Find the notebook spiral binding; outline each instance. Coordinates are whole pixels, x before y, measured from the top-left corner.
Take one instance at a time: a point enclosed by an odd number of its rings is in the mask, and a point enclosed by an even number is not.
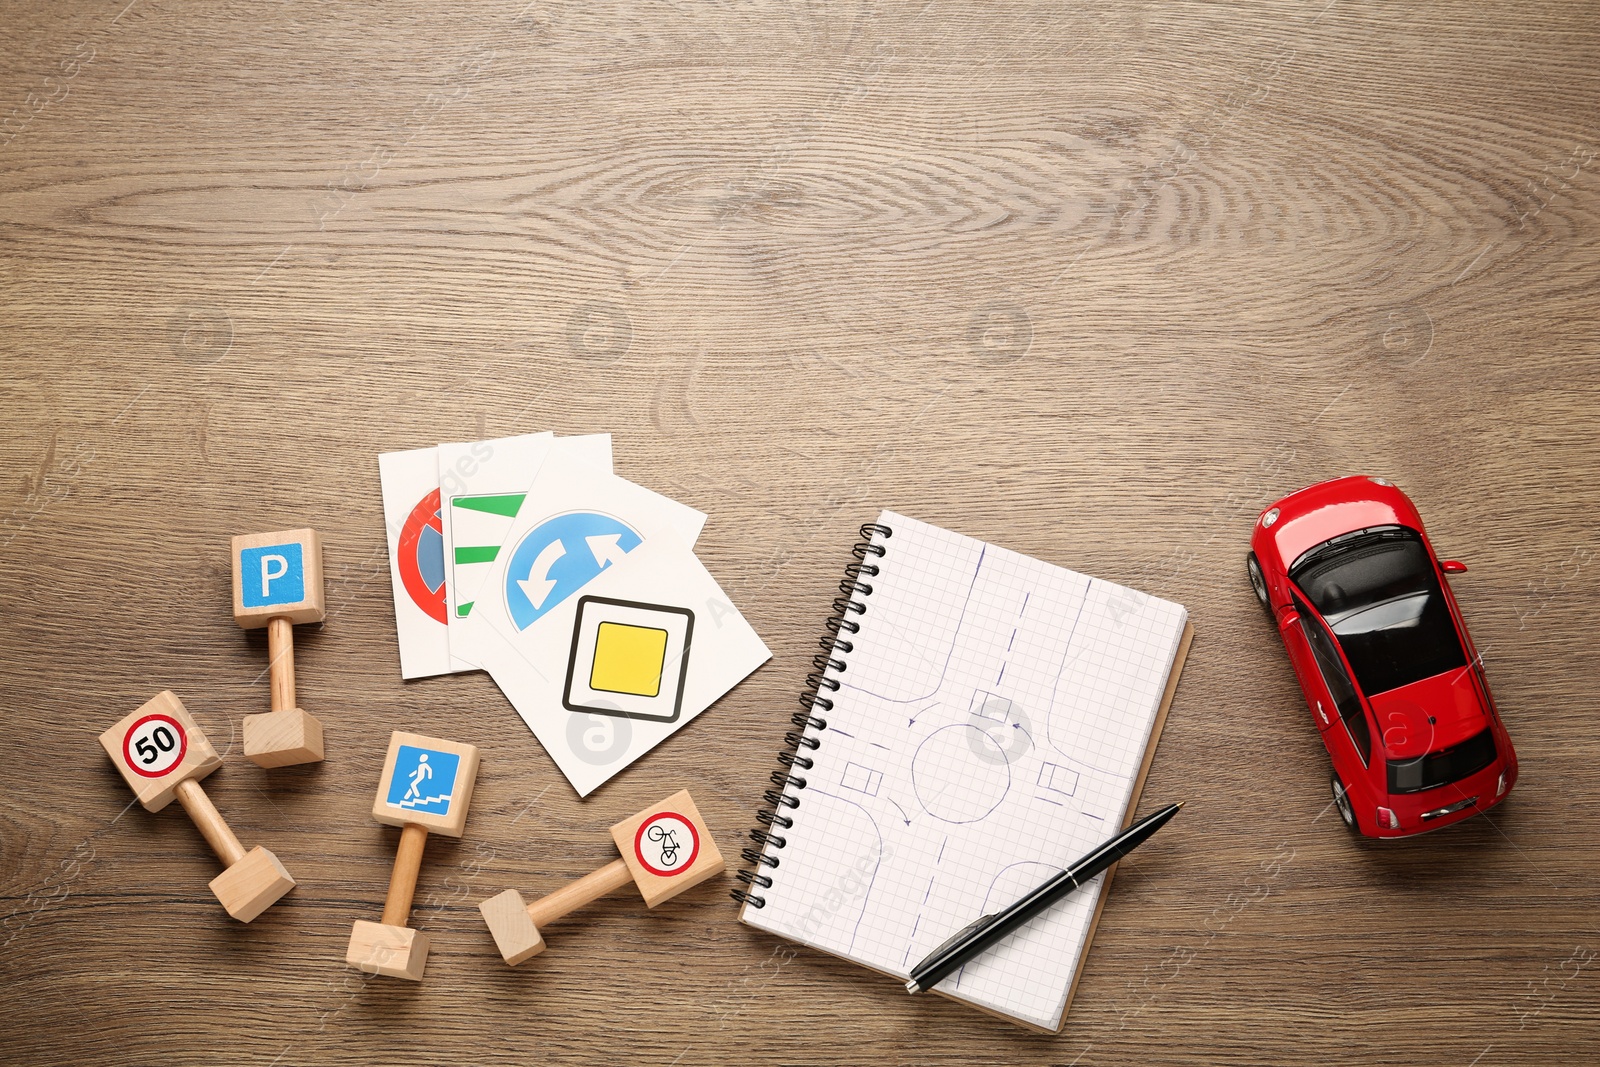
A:
[[[801,808],[800,800],[789,793],[807,788],[802,772],[813,768],[814,758],[805,754],[821,748],[821,741],[806,730],[825,731],[828,722],[814,713],[831,711],[834,701],[822,693],[839,691],[840,683],[828,673],[845,673],[848,664],[842,658],[854,650],[850,636],[860,632],[860,623],[851,618],[863,616],[868,608],[857,597],[864,599],[872,595],[873,585],[861,579],[877,577],[881,568],[868,557],[880,559],[888,553],[884,546],[871,541],[875,534],[886,540],[893,536],[892,528],[875,522],[860,526],[861,540],[852,547],[853,562],[846,565],[839,596],[832,603],[833,613],[823,622],[827,632],[818,640],[822,652],[812,660],[814,671],[806,676],[806,687],[798,699],[803,709],[790,717],[797,730],[785,733],[786,747],[776,755],[780,767],[769,776],[774,788],[762,794],[767,805],[755,814],[759,825],[747,834],[756,847],[745,847],[740,854],[752,867],[738,872],[736,878],[748,888],[730,891],[735,901],[762,909],[766,900],[752,890],[770,888],[774,879],[762,869],[775,870],[781,861],[766,851],[783,849],[788,842],[781,832],[794,827],[794,817],[783,813]]]

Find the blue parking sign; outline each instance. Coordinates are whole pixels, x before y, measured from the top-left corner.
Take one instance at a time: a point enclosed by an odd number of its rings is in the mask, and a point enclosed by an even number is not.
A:
[[[303,547],[298,541],[284,544],[240,549],[240,586],[243,606],[247,608],[295,604],[306,600],[303,561]]]
[[[443,816],[449,813],[460,761],[456,754],[402,744],[398,751],[386,798],[387,804],[393,807]]]

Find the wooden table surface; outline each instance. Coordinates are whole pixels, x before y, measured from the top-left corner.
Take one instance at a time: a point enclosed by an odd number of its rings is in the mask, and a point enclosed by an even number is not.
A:
[[[27,3],[0,5],[0,465],[0,685],[7,727],[0,820],[0,996],[5,1064],[637,1064],[1550,1064],[1600,1061],[1600,727],[1595,724],[1599,480],[1600,38],[1593,4],[1309,2],[1045,5],[721,2]],[[1121,869],[1064,1033],[1041,1037],[739,925],[726,876],[650,914],[620,895],[560,930],[548,954],[514,971],[500,963],[474,905],[504,887],[542,892],[609,859],[608,824],[688,784],[726,854],[741,848],[856,527],[884,506],[1187,604],[1198,635],[1147,785],[1144,807],[1187,796],[1186,813]],[[618,472],[710,513],[698,553],[775,653],[771,662],[668,743],[581,803],[486,675],[400,680],[375,457],[380,452],[543,429],[614,433]],[[1352,840],[1327,806],[1326,761],[1281,647],[1245,584],[1243,557],[1255,512],[1273,497],[1325,476],[1387,474],[1417,500],[1439,550],[1472,566],[1455,583],[1522,761],[1521,785],[1494,814],[1407,844]],[[413,922],[435,941],[425,983],[362,978],[341,959],[352,920],[377,916],[397,838],[368,814],[388,733],[400,727],[476,742],[485,760],[465,839],[430,843]],[[206,787],[244,839],[276,850],[301,885],[250,926],[228,920],[205,886],[218,868],[181,812],[134,809],[95,735],[168,686],[230,753]],[[238,720],[267,706],[264,640],[230,618],[228,536],[299,525],[324,534],[330,617],[297,637],[300,702],[328,725],[326,763],[265,772],[239,757]]]

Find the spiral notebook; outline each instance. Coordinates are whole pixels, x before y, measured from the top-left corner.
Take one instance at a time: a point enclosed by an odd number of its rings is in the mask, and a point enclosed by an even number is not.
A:
[[[911,967],[959,928],[1014,901],[1129,823],[1193,632],[1184,607],[886,511],[862,529],[801,702],[745,857],[752,867],[739,873],[742,922],[905,980]],[[1034,1028],[1060,1030],[1104,900],[1109,871],[940,983],[934,991]]]

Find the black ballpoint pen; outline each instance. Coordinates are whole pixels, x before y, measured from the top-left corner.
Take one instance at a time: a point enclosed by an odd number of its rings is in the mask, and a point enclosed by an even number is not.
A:
[[[1129,827],[1002,911],[983,916],[948,939],[914,967],[906,984],[907,991],[914,994],[931,988],[948,975],[1016,930],[1125,856],[1151,836],[1184,806],[1182,801],[1162,809]]]

